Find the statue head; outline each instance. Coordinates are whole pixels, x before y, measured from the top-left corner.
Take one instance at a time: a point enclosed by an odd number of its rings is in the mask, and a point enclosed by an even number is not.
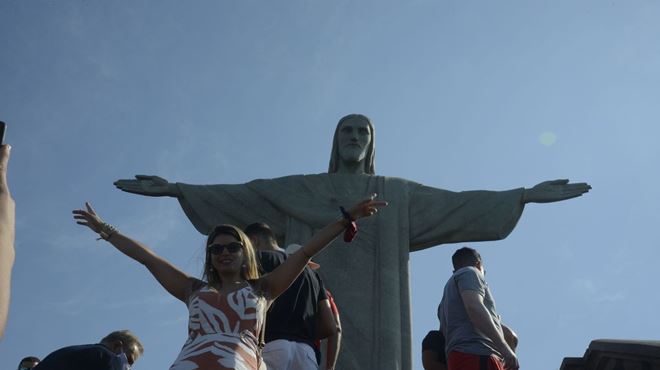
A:
[[[372,124],[368,117],[360,114],[349,114],[339,120],[335,131],[328,173],[345,172],[350,167],[358,166],[364,171],[357,171],[373,175],[375,172],[375,132]]]

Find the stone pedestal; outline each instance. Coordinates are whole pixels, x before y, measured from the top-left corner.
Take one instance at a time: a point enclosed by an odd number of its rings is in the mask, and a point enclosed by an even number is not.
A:
[[[611,340],[611,339],[593,340],[582,358],[568,357],[563,360],[560,370],[660,370],[660,341]]]

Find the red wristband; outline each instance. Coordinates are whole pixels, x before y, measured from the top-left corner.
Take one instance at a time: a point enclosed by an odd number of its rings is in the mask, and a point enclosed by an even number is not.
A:
[[[344,238],[343,238],[345,242],[350,243],[355,237],[358,231],[357,225],[350,215],[345,209],[344,207],[340,207],[340,210],[344,218],[348,221],[348,225],[346,227],[344,234]]]
[[[344,241],[348,243],[350,243],[355,237],[358,231],[357,225],[355,221],[349,221],[349,223],[345,230],[344,235]]]

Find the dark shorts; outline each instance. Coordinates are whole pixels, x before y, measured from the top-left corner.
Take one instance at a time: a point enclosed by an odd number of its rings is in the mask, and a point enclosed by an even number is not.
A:
[[[499,358],[493,355],[489,356],[461,353],[463,352],[453,351],[449,353],[448,360],[448,370],[504,370],[504,364]]]

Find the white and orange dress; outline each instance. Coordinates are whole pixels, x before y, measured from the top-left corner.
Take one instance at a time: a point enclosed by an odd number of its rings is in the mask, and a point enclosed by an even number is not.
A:
[[[266,298],[251,285],[244,287],[225,295],[210,287],[204,282],[196,280],[191,293],[188,297],[189,321],[189,336],[176,360],[169,370],[260,370],[265,369],[265,364],[259,369],[257,356],[260,331],[263,325],[267,303]]]

